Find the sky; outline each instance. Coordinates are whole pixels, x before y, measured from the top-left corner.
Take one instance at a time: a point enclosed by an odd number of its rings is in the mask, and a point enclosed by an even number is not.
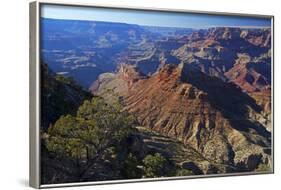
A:
[[[58,19],[79,20],[101,21],[114,22],[152,26],[174,27],[189,28],[198,28],[221,27],[244,27],[248,28],[265,27],[271,27],[271,20],[267,18],[259,18],[235,16],[222,16],[206,14],[181,13],[154,11],[133,10],[123,9],[102,8],[86,7],[73,6],[55,5],[46,4],[41,6],[41,17],[48,18]]]

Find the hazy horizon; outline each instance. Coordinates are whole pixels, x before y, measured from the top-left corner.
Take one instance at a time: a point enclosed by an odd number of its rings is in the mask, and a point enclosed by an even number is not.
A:
[[[192,13],[187,13],[165,12],[157,11],[135,10],[124,9],[120,10],[121,9],[107,8],[81,7],[77,6],[51,5],[43,5],[41,8],[41,17],[48,19],[73,20],[90,21],[113,22],[117,23],[134,24],[143,26],[166,27],[191,28],[195,28],[200,29],[200,28],[223,27],[257,28],[267,28],[271,27],[271,19],[267,18],[257,18],[241,16],[229,16],[215,15]]]

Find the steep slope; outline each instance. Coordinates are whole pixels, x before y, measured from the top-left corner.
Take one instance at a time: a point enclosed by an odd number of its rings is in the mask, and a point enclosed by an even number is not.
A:
[[[225,75],[236,63],[239,54],[247,54],[253,59],[257,58],[266,53],[271,49],[271,30],[262,28],[252,29],[240,28],[220,27],[205,29],[182,29],[170,27],[157,27],[143,26],[131,24],[108,22],[72,20],[65,20],[49,19],[41,18],[41,30],[42,36],[41,40],[43,61],[48,63],[52,70],[56,72],[63,72],[70,76],[74,77],[76,81],[85,88],[88,89],[92,82],[96,80],[99,74],[114,71],[120,63],[130,64],[136,66],[145,74],[151,75],[159,70],[163,65],[171,63],[178,64],[181,62],[196,64],[201,67],[201,71],[213,76],[219,77],[223,80],[227,80],[229,76]],[[270,70],[270,64],[265,64],[266,69]]]
[[[234,66],[230,70],[225,73],[225,75],[230,81],[234,83],[241,88],[244,92],[248,94],[255,99],[256,103],[261,106],[262,110],[261,114],[253,114],[253,120],[257,120],[265,126],[266,126],[267,130],[271,131],[271,52],[270,49],[267,53],[263,54],[258,57],[252,57],[247,54],[238,54],[238,58],[236,60]]]
[[[270,150],[271,144],[271,134],[265,128],[262,123],[251,119],[251,115],[259,114],[262,108],[256,104],[255,100],[243,92],[233,84],[224,82],[215,77],[211,77],[203,73],[197,65],[181,64],[179,66],[175,65],[166,65],[157,73],[150,77],[133,81],[125,77],[126,73],[124,69],[116,75],[112,75],[109,81],[114,81],[116,76],[120,81],[111,86],[103,85],[102,89],[111,89],[116,95],[119,92],[118,87],[120,83],[127,84],[127,88],[121,96],[125,106],[124,109],[136,115],[141,125],[158,132],[177,139],[195,149],[205,157],[215,163],[231,165],[237,167],[241,170],[254,170],[260,163],[271,164]],[[103,91],[99,88],[92,92],[97,93]]]
[[[268,131],[271,131],[272,129],[272,118],[271,97],[272,99],[271,93],[271,89],[260,92],[256,92],[250,93],[249,94],[256,102],[262,109],[261,113],[259,114],[251,114],[250,112],[250,116],[253,120],[258,121],[264,125]]]
[[[200,66],[201,71],[211,76],[215,76],[224,80],[231,80],[243,89],[247,91],[257,91],[268,88],[271,78],[271,29],[245,29],[235,28],[219,27],[217,28],[211,28],[207,30],[199,30],[186,37],[183,37],[186,41],[184,45],[177,49],[172,51],[172,54],[179,58],[183,62]]]
[[[56,74],[52,72],[46,64],[41,64],[41,79],[42,83],[41,90],[41,128],[44,130],[48,128],[50,124],[53,124],[61,115],[66,114],[70,114],[75,113],[79,105],[86,99],[90,99],[92,95],[84,90],[71,79]]]
[[[259,57],[252,58],[247,54],[238,54],[238,58],[237,58],[233,67],[227,72],[225,74],[229,79],[229,80],[233,82],[239,86],[244,90],[248,92],[267,91],[266,90],[270,89],[271,83],[271,64],[270,66],[271,58],[271,54],[269,50],[268,53],[264,54]]]
[[[135,66],[123,64],[119,66],[118,72],[114,73],[104,73],[99,76],[98,80],[97,80],[91,85],[90,90],[94,95],[100,96],[110,101],[122,100],[123,98],[127,96],[133,84],[142,79],[146,79],[148,77],[138,70]]]
[[[164,65],[168,63],[179,64],[180,60],[175,56],[171,54],[172,50],[174,50],[178,48],[184,44],[185,43],[177,39],[171,38],[165,38],[163,39],[159,39],[155,41],[149,40],[144,39],[142,42],[137,44],[131,45],[126,49],[120,57],[121,57],[119,63],[132,65],[137,67],[141,72],[147,75],[151,75],[158,71]]]
[[[93,21],[51,19],[41,18],[41,42],[42,57],[43,61],[47,63],[54,72],[64,72],[69,76],[73,77],[78,83],[86,89],[88,89],[91,83],[97,79],[98,75],[104,72],[110,72],[116,69],[116,61],[120,53],[125,50],[128,46],[140,42],[146,36],[150,34],[140,27],[141,26],[130,24]]]

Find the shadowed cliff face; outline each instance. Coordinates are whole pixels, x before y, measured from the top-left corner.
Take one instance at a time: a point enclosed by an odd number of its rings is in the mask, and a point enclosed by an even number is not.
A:
[[[89,99],[93,96],[88,92],[84,91],[72,78],[65,77],[60,75],[56,75],[47,65],[42,63],[41,66],[41,78],[42,82],[41,93],[42,94],[41,99],[41,130],[47,130],[49,126],[53,124],[61,115],[66,114],[74,114],[81,103],[86,99]]]
[[[243,92],[234,84],[225,82],[215,77],[211,77],[201,72],[197,65],[181,64],[179,65],[166,65],[157,73],[150,77],[140,79],[129,82],[129,78],[124,78],[125,73],[119,72],[106,80],[111,81],[111,86],[104,85],[103,88],[107,89],[111,88],[117,94],[121,92],[117,88],[123,84],[127,84],[126,92],[122,91],[122,98],[125,106],[124,110],[134,113],[138,119],[141,125],[165,135],[175,138],[190,146],[199,152],[206,158],[211,160],[216,163],[233,165],[241,169],[247,169],[247,163],[249,158],[255,155],[261,155],[259,163],[270,161],[270,155],[263,150],[271,147],[271,133],[265,129],[262,123],[252,120],[249,116],[254,114],[259,115],[262,111],[261,106],[257,104],[253,98]],[[97,94],[103,90],[100,89],[95,91]]]
[[[266,131],[264,127],[253,122],[249,121],[249,115],[250,109],[257,113],[261,113],[262,109],[256,102],[252,97],[247,94],[242,92],[240,88],[231,83],[226,83],[215,77],[211,77],[203,73],[197,68],[191,65],[184,64],[182,71],[181,80],[188,83],[192,85],[203,92],[207,93],[206,99],[213,107],[221,112],[225,118],[230,120],[234,127],[239,130],[249,132],[252,128],[259,134],[267,138],[270,138],[270,133]],[[245,126],[247,127],[240,127]]]
[[[142,126],[172,138],[175,138],[199,152],[205,159],[210,160],[214,163],[223,164],[234,167],[236,171],[245,171],[253,170],[261,163],[271,166],[271,107],[270,103],[271,75],[271,50],[270,40],[271,36],[270,29],[212,28],[207,30],[199,30],[185,36],[159,41],[157,45],[144,42],[134,48],[143,47],[143,51],[137,51],[134,56],[127,54],[128,61],[115,73],[106,73],[101,75],[91,88],[93,94],[102,96],[108,100],[119,99],[124,103],[124,110],[134,113]],[[172,43],[171,49],[163,48],[168,43]]]
[[[260,55],[261,56],[256,57],[252,57],[247,54],[238,54],[238,58],[235,60],[235,64],[234,65],[230,70],[225,73],[225,75],[229,80],[233,82],[237,85],[241,87],[244,91],[249,92],[255,92],[266,91],[270,89],[271,87],[271,51],[269,50],[268,52]]]
[[[258,92],[266,90],[270,88],[271,78],[271,29],[250,29],[228,28],[212,28],[207,30],[201,31],[200,36],[195,32],[187,38],[185,44],[179,48],[172,51],[172,54],[181,60],[182,62],[197,65],[201,71],[211,76],[215,76],[225,81],[231,81],[233,82],[247,92]]]
[[[186,29],[162,27],[153,27],[130,24],[90,21],[76,21],[51,19],[41,18],[42,46],[42,60],[47,63],[54,72],[62,72],[69,76],[73,77],[78,83],[86,89],[97,79],[100,74],[107,72],[113,72],[121,62],[138,67],[145,75],[152,75],[160,69],[166,64],[179,64],[182,62],[196,64],[200,66],[202,72],[206,73],[211,76],[215,76],[225,80],[230,80],[234,82],[245,90],[253,92],[259,91],[269,87],[270,79],[270,59],[271,55],[268,56],[269,60],[259,58],[271,50],[271,30],[260,28],[254,29],[221,27],[217,27],[206,29]],[[238,64],[240,54],[247,54],[250,58],[250,63],[245,66],[242,64]],[[253,65],[252,63],[262,63]]]
[[[147,156],[161,161],[157,166],[165,165],[157,176],[174,176],[256,171],[268,172],[272,169],[271,144],[271,30],[260,28],[241,28],[221,27],[205,29],[191,29],[143,26],[129,24],[91,21],[77,21],[46,19],[41,19],[42,39],[42,62],[48,63],[41,66],[42,87],[41,91],[42,121],[41,149],[42,153],[42,183],[52,183],[140,178],[151,176],[145,162]],[[102,142],[102,148],[106,141],[114,138],[106,132],[111,128],[126,129],[126,121],[115,126],[119,118],[118,114],[130,114],[134,121],[133,129],[128,136],[111,142],[107,151],[99,150],[94,141]],[[97,104],[92,105],[87,101],[80,107],[83,101],[93,96],[103,102],[105,107],[113,105],[118,107],[118,113],[106,114],[112,109],[104,109]],[[78,107],[87,116],[86,120],[75,114]],[[101,110],[94,119],[89,119],[88,112],[92,115],[94,109]],[[57,127],[67,128],[66,133],[54,132]],[[100,124],[105,125],[105,130],[98,130]],[[63,120],[75,116],[75,120]],[[122,120],[130,120],[121,115]],[[88,87],[92,94],[85,91]],[[120,101],[120,105],[116,105],[116,101]],[[60,117],[67,114],[73,116]],[[71,138],[68,144],[66,138]]]

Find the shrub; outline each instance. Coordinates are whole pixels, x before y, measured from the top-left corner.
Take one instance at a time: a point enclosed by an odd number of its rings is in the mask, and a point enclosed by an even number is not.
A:
[[[154,155],[148,155],[144,158],[143,162],[144,164],[144,176],[147,177],[160,177],[165,175],[166,171],[167,160],[161,154],[157,153]]]
[[[124,166],[124,173],[126,178],[131,179],[136,178],[140,178],[142,176],[142,172],[138,167],[139,162],[138,161],[136,157],[131,153],[129,153],[125,161]]]
[[[176,176],[186,176],[193,175],[193,172],[191,170],[183,169],[178,169],[176,172]]]

